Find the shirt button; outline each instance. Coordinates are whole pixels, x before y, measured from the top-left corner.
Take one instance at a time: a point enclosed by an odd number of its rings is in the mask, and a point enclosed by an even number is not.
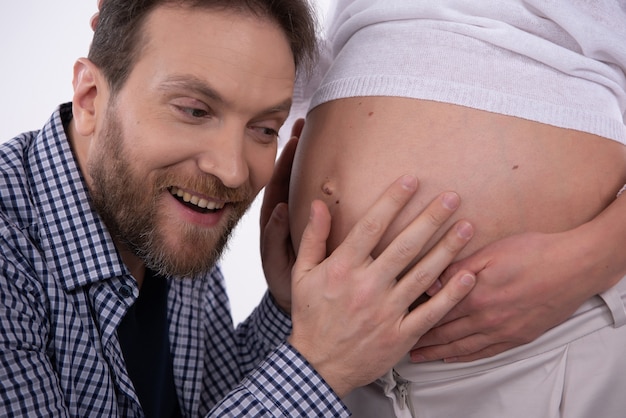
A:
[[[119,290],[120,295],[125,298],[132,296],[133,292],[132,287],[128,285],[122,285]]]

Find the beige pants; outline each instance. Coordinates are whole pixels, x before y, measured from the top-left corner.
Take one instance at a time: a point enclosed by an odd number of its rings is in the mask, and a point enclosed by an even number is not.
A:
[[[587,302],[565,323],[549,331],[534,342],[490,358],[468,363],[446,364],[439,362],[412,364],[406,359],[373,384],[355,391],[347,397],[346,403],[356,418],[370,417],[443,418],[626,418],[626,335],[624,303],[626,299],[626,278],[616,288]]]

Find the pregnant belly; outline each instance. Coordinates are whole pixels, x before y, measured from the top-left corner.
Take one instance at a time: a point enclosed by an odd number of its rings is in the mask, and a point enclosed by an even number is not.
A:
[[[448,224],[459,218],[469,219],[475,226],[475,237],[459,256],[463,256],[492,241],[513,234],[526,231],[556,232],[572,228],[592,218],[608,204],[626,179],[626,155],[622,144],[586,133],[558,128],[520,119],[453,105],[412,99],[381,97],[366,97],[336,100],[317,107],[309,114],[296,154],[290,188],[290,216],[293,241],[296,249],[307,220],[311,200],[320,199],[326,202],[333,217],[329,252],[338,245],[352,226],[390,183],[403,174],[413,174],[421,181],[418,192],[392,224],[375,254],[439,193],[448,190],[456,191],[462,198],[461,207]]]

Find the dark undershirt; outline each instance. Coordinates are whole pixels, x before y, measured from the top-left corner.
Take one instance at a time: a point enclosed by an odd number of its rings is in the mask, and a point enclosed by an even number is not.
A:
[[[128,371],[145,414],[146,418],[176,418],[181,417],[180,409],[174,385],[172,359],[169,347],[167,311],[167,280],[146,270],[146,276],[143,282],[138,298],[122,320],[118,329],[118,335]]]

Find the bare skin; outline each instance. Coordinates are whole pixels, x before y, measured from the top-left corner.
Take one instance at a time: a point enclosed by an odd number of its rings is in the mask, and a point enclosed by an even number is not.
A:
[[[330,206],[333,217],[331,241],[336,245],[357,218],[389,181],[404,172],[410,172],[420,179],[420,195],[410,203],[407,211],[395,223],[397,229],[406,222],[409,213],[418,211],[436,194],[444,190],[456,190],[463,198],[463,205],[455,216],[472,220],[477,230],[475,237],[459,256],[461,258],[500,238],[527,231],[554,232],[568,230],[593,218],[613,200],[626,175],[626,155],[621,145],[586,133],[561,129],[529,121],[443,103],[387,97],[367,97],[336,100],[322,105],[312,111],[307,119],[294,164],[290,201],[293,238],[297,244],[305,219],[301,212],[314,197],[323,200]]]
[[[196,254],[196,261],[208,258],[205,248],[214,248],[227,229],[228,218],[236,218],[236,200],[249,204],[270,179],[277,151],[276,133],[289,113],[295,70],[291,50],[284,34],[273,22],[228,12],[199,13],[167,5],[154,11],[146,23],[146,44],[128,79],[111,104],[109,86],[99,68],[87,59],[79,59],[74,68],[74,118],[70,126],[72,146],[89,187],[93,188],[92,167],[112,153],[108,151],[107,123],[111,123],[111,109],[116,111],[127,166],[134,176],[135,198],[143,197],[147,207],[153,207],[152,199],[159,202],[153,220],[164,237],[157,240],[174,259],[182,260]],[[219,205],[219,209],[205,212],[191,211],[172,194],[172,187],[185,191],[197,201],[203,200]],[[144,264],[134,252],[122,245],[118,246],[125,262],[140,285],[143,279]],[[242,191],[240,198],[228,198],[207,183],[218,183],[229,189]],[[207,237],[204,246],[196,240],[185,239],[180,230],[189,230]],[[166,187],[152,186],[166,173],[173,178]],[[235,28],[237,36],[221,35]],[[198,36],[189,41],[190,27]],[[147,184],[156,189],[147,191]]]
[[[621,234],[620,211],[613,210],[594,220],[615,198],[615,194],[626,181],[626,158],[624,147],[616,142],[581,132],[557,128],[530,121],[443,103],[388,97],[366,97],[336,100],[317,107],[308,116],[295,159],[289,200],[293,243],[297,243],[306,219],[306,209],[311,199],[321,199],[329,206],[333,219],[329,249],[340,242],[350,227],[392,178],[405,171],[420,178],[420,192],[393,223],[381,242],[382,246],[435,195],[444,190],[456,190],[464,201],[450,222],[460,218],[471,219],[476,231],[474,238],[457,257],[463,267],[477,273],[477,287],[437,327],[422,338],[414,355],[414,361],[439,360],[466,361],[490,356],[532,340],[551,327],[564,321],[583,301],[615,284],[623,275],[624,268],[614,261],[618,255],[603,249],[602,240]],[[607,254],[599,259],[597,252]]]
[[[408,308],[416,296],[427,289],[445,267],[471,239],[474,229],[466,220],[457,221],[434,247],[412,268],[405,268],[435,233],[459,207],[458,194],[450,192],[439,194],[375,259],[370,255],[390,223],[415,193],[418,183],[412,176],[402,176],[389,187],[355,224],[344,241],[327,257],[327,238],[330,231],[330,216],[327,206],[319,200],[312,202],[309,220],[303,234],[297,260],[293,251],[282,252],[290,247],[286,200],[289,174],[296,141],[291,141],[283,150],[273,177],[266,189],[261,216],[261,249],[270,292],[282,308],[291,312],[294,327],[289,341],[315,368],[340,397],[381,375],[417,341],[425,330],[429,329],[466,295],[475,282],[473,275],[460,270],[441,291],[426,303],[409,312]]]
[[[278,274],[268,274],[268,284],[282,308],[291,310],[293,327],[288,341],[315,369],[339,397],[374,380],[395,363],[475,285],[474,276],[462,270],[436,296],[415,310],[408,311],[413,300],[427,290],[473,236],[472,224],[463,220],[456,222],[426,256],[411,268],[406,267],[459,206],[460,200],[456,193],[445,193],[433,199],[421,214],[417,214],[374,260],[371,255],[392,220],[418,190],[418,181],[411,175],[399,175],[387,185],[354,226],[346,238],[328,257],[326,244],[331,218],[327,207],[320,201],[311,202],[297,260],[282,257],[288,234],[284,204],[268,215],[267,210],[283,200],[294,148],[288,148],[273,175],[278,131],[288,114],[295,76],[293,57],[284,34],[272,21],[219,9],[194,10],[172,5],[157,7],[146,20],[147,42],[128,79],[112,103],[108,84],[98,68],[87,59],[80,59],[75,66],[72,144],[88,184],[93,186],[97,163],[108,163],[115,151],[105,145],[115,139],[127,148],[133,199],[148,195],[156,200],[154,221],[165,233],[161,239],[172,258],[182,258],[195,249],[204,259],[226,229],[226,219],[238,201],[208,195],[208,182],[192,182],[196,178],[217,178],[225,187],[247,191],[240,199],[251,199],[267,184],[269,202],[262,213],[268,224],[263,230],[265,260]],[[174,197],[173,188],[181,189],[193,197],[221,203],[217,211],[194,211]],[[138,255],[118,241],[121,257],[141,286],[144,266]],[[120,110],[116,121],[119,135],[107,134],[105,122],[112,119],[108,109]],[[201,244],[180,231],[191,230],[213,230]],[[291,293],[284,300],[285,276],[290,279]],[[161,178],[167,178],[166,186],[149,188]],[[126,188],[104,185],[113,192]],[[170,177],[159,176],[165,170],[174,174]],[[276,258],[290,265],[271,263]]]

